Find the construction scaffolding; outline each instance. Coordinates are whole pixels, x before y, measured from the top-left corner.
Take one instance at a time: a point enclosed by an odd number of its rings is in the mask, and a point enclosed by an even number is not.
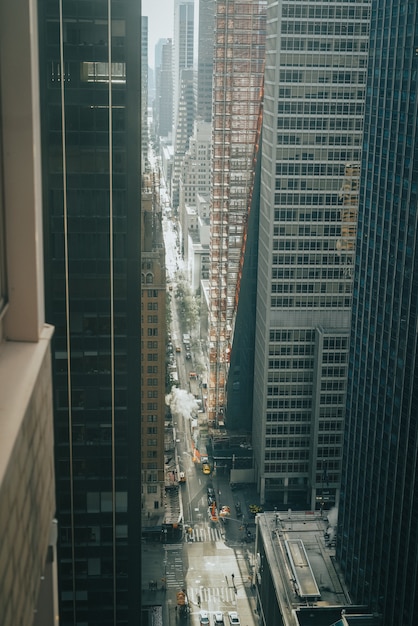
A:
[[[243,241],[254,172],[254,147],[257,141],[264,70],[266,19],[266,0],[218,0],[216,7],[215,25],[213,101],[213,174],[211,196],[211,215],[209,297],[209,368],[207,409],[209,419],[217,423],[219,419],[224,419],[225,393],[232,337],[237,288],[242,263]]]

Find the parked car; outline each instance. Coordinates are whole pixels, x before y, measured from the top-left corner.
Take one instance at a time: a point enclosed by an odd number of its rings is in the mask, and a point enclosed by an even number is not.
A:
[[[216,505],[216,498],[214,489],[212,487],[208,487],[207,490],[207,500],[208,506],[212,506],[210,505],[214,504]]]
[[[224,624],[223,613],[219,611],[215,611],[213,616],[214,618],[213,620],[214,626],[223,626]]]
[[[240,620],[237,612],[233,611],[229,612],[228,613],[229,622],[231,626],[240,626]]]
[[[208,626],[209,624],[209,616],[208,612],[204,611],[200,611],[199,614],[199,624],[202,626]]]

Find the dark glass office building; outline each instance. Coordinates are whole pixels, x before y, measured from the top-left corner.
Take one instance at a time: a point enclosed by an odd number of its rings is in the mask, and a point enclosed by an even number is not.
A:
[[[418,612],[418,376],[417,349],[418,311],[418,192],[418,142],[417,138],[418,68],[418,5],[416,0],[377,0],[372,3],[372,14],[363,157],[354,290],[343,470],[338,530],[337,553],[350,592],[355,602],[368,604],[372,610],[382,615],[384,626],[411,626],[416,623]]]
[[[43,169],[46,318],[56,327],[53,349],[55,444],[58,537],[60,626],[117,626],[140,624],[140,197],[140,155],[141,89],[140,76],[141,12],[138,0],[40,0],[39,9]]]

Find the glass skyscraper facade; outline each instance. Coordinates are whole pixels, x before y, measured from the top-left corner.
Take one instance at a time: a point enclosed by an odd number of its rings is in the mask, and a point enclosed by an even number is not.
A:
[[[409,626],[416,622],[418,610],[418,493],[417,485],[418,407],[417,339],[418,317],[418,258],[417,253],[418,213],[418,147],[417,136],[418,6],[415,0],[377,0],[372,6],[370,49],[355,272],[343,468],[338,530],[337,555],[351,595],[356,602],[368,604],[372,610],[383,615],[383,624]]]
[[[280,2],[269,0],[267,8],[267,26],[262,149],[253,418],[253,441],[256,475],[262,502],[269,500],[284,506],[314,508],[334,505],[338,500],[341,465],[354,252],[358,199],[359,164],[361,153],[370,5],[368,0],[335,2],[290,0]]]
[[[56,330],[52,348],[54,399],[56,486],[57,498],[60,625],[106,626],[138,623],[140,608],[140,434],[140,164],[141,84],[140,80],[141,28],[140,3],[129,0],[76,0],[72,2],[39,2],[45,252],[46,313]]]

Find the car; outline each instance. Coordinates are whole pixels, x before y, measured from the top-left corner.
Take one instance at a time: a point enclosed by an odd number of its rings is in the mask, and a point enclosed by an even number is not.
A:
[[[209,615],[207,611],[200,611],[199,614],[199,624],[202,626],[208,626],[209,624]]]
[[[209,464],[205,463],[202,466],[202,471],[205,475],[209,475],[211,473],[211,469]]]
[[[190,352],[186,352],[186,359],[189,360],[191,359],[191,354]]]
[[[229,612],[228,613],[229,623],[233,626],[240,626],[240,620],[237,612],[233,611]]]
[[[215,611],[214,614],[213,618],[213,622],[215,626],[223,626],[224,624],[223,613],[219,611]]]
[[[175,348],[176,353],[180,353],[181,352],[181,348],[180,346],[176,346],[176,350]]]
[[[185,483],[186,481],[186,476],[184,472],[180,472],[179,475],[179,482],[181,483]]]

